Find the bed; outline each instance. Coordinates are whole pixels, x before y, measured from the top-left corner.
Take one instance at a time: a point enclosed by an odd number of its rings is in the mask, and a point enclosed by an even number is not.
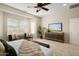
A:
[[[50,48],[48,48],[46,47],[31,41],[27,41],[27,40],[22,39],[20,40],[19,40],[8,42],[7,43],[14,48],[17,54],[17,56],[79,56],[79,45],[75,45],[66,43],[62,43],[48,40],[44,39],[36,39],[32,40],[35,41],[43,43],[50,45]],[[0,44],[0,53],[6,52],[3,50],[5,49],[2,44],[1,42]],[[28,49],[31,48],[33,49]],[[1,55],[3,55],[2,53]],[[28,46],[29,46],[29,47],[28,48]],[[33,51],[34,51],[34,52],[33,53]]]
[[[7,56],[52,56],[53,55],[53,53],[51,53],[52,50],[50,48],[45,47],[46,46],[41,45],[31,41],[25,40],[25,39],[21,39],[21,40],[10,41],[9,43],[8,41],[6,42],[7,44],[4,44],[7,45],[8,43],[9,47],[7,46],[7,48],[4,47],[4,46],[2,46],[2,44],[1,45],[2,47],[0,47],[0,48],[2,48],[2,51],[0,51],[1,55],[3,54],[3,55],[6,55],[5,49],[6,51],[10,52]],[[9,49],[8,48],[9,48]],[[7,50],[6,50],[7,49]],[[10,50],[10,51],[9,51]]]

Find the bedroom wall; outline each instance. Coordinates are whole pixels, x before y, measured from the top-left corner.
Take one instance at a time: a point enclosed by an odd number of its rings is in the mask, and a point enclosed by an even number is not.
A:
[[[4,13],[0,12],[0,39],[4,38],[3,37],[3,14]]]
[[[41,26],[41,17],[39,18],[35,18],[29,21],[33,24],[29,24],[33,27],[30,28],[30,32],[33,34],[34,38],[37,38],[37,29],[40,24]]]
[[[63,31],[65,34],[65,38],[64,36],[65,42],[68,42],[66,43],[70,42],[70,25],[68,24],[70,24],[69,20],[73,18],[79,17],[79,8],[75,8],[73,9],[72,9],[67,12],[62,13],[58,12],[57,12],[54,14],[52,14],[42,17],[42,27],[44,27],[48,28],[48,24],[53,23],[59,23],[59,22],[63,23]]]
[[[68,42],[69,38],[69,33],[68,35],[69,31],[69,22],[68,24],[69,20],[68,19],[63,17],[64,16],[53,15],[49,15],[51,16],[46,16],[42,18],[42,26],[48,28],[48,24],[53,23],[63,23],[63,32],[65,32],[65,42]]]
[[[25,19],[28,21],[28,23],[30,19],[31,20],[35,20],[37,27],[38,25],[37,24],[39,19],[41,18],[34,15],[32,15],[26,12],[24,12],[20,10],[10,7],[0,3],[0,38],[2,38],[6,40],[7,36],[7,18],[11,18],[9,17],[14,18],[19,20],[20,18],[20,20]],[[29,22],[28,26],[27,32],[30,32],[30,23]],[[36,34],[35,33],[35,35],[36,35]],[[27,19],[28,19],[28,20],[27,20]]]

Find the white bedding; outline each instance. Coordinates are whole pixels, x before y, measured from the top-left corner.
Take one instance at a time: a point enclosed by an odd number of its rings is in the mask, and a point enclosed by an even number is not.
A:
[[[19,49],[19,48],[24,40],[15,40],[17,41],[13,41],[7,42],[7,43],[12,46],[15,50],[18,56],[19,53],[18,51]]]
[[[18,40],[9,42],[7,43],[12,46],[15,50],[17,54],[18,55],[19,55],[19,51],[18,53],[19,48],[24,40],[25,39],[20,39],[22,40]],[[54,54],[50,52],[52,52],[53,51],[49,48],[47,48],[43,46],[39,45],[39,46],[44,54],[44,55],[48,56],[52,56]]]

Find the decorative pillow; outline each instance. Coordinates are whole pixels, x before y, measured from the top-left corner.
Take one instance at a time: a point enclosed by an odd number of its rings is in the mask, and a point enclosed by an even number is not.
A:
[[[49,44],[47,44],[40,42],[36,41],[32,41],[34,42],[45,47],[50,48]]]
[[[7,56],[17,56],[17,54],[13,47],[7,44],[8,43],[4,40],[0,39],[0,40],[4,46],[5,48],[6,57]]]
[[[4,55],[5,49],[4,45],[0,42],[0,56]]]

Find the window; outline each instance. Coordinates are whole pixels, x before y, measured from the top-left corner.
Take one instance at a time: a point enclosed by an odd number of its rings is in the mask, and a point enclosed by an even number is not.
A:
[[[33,21],[31,21],[31,33],[34,34],[36,33],[36,23]]]
[[[19,21],[15,19],[9,18],[7,21],[7,34],[14,34],[18,32],[19,26]]]
[[[29,21],[26,19],[21,19],[23,20],[19,19],[14,19],[16,18],[12,19],[14,18],[8,18],[7,23],[7,32],[8,36],[10,34],[19,34],[28,33],[29,31]]]
[[[27,20],[21,20],[19,26],[20,24],[20,32],[27,33],[29,32],[29,21]]]

